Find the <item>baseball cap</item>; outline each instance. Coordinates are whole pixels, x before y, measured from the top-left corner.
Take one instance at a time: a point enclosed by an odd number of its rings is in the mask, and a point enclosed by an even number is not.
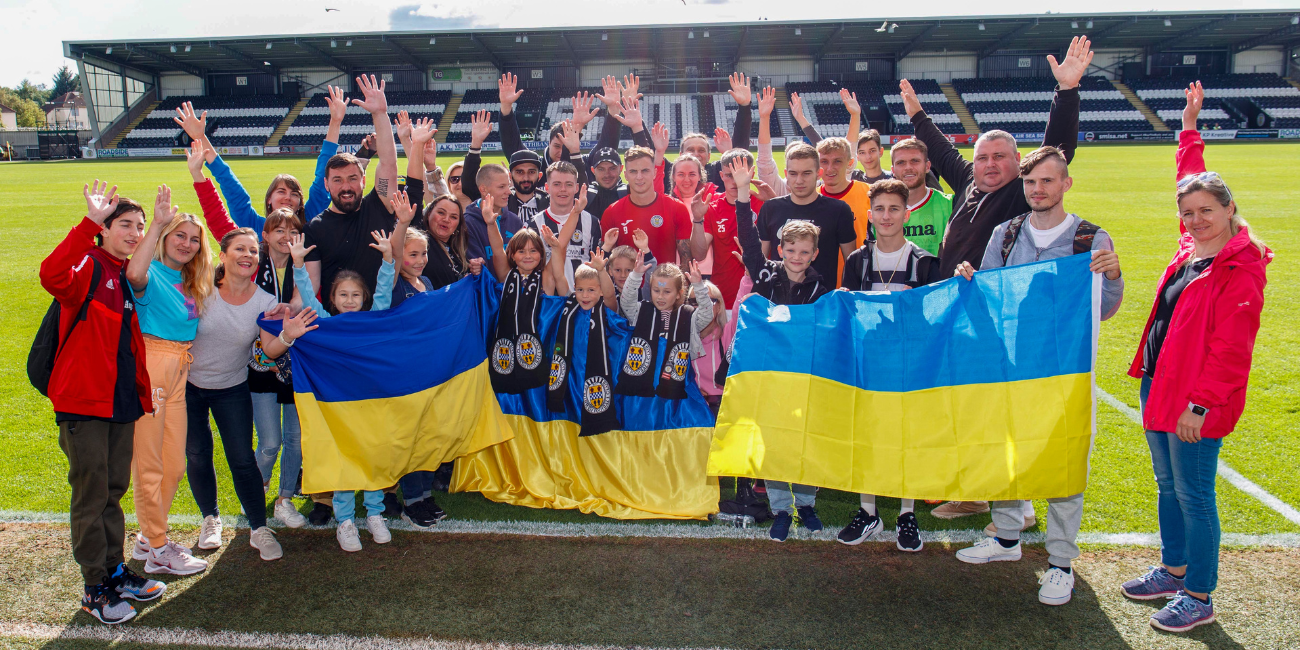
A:
[[[512,153],[509,158],[509,169],[513,170],[517,165],[530,163],[536,166],[540,171],[543,167],[540,156],[535,151],[524,149]]]
[[[602,162],[611,162],[617,165],[622,165],[622,160],[617,150],[611,147],[602,147],[593,153],[590,158],[590,162],[593,168]]]

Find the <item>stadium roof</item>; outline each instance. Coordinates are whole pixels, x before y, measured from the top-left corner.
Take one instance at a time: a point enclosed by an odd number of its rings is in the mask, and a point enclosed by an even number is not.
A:
[[[735,64],[741,56],[809,56],[815,59],[881,56],[900,58],[914,51],[972,51],[984,56],[1000,50],[1061,51],[1072,35],[1088,34],[1095,48],[1150,48],[1154,51],[1228,49],[1235,53],[1261,45],[1300,45],[1300,26],[1296,11],[1260,10],[1129,14],[1054,14],[1009,16],[874,19],[804,22],[798,21],[524,29],[457,29],[387,32],[81,41],[64,41],[65,56],[78,59],[83,54],[152,73],[182,71],[201,76],[213,72],[239,72],[325,66],[345,71],[401,66],[425,67],[489,61],[499,68],[579,64],[590,61],[652,60],[659,64],[707,61]]]

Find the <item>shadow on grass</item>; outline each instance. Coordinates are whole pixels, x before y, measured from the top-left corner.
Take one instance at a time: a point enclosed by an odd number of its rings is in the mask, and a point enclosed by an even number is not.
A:
[[[363,532],[363,552],[342,553],[330,531],[291,531],[280,536],[286,558],[272,563],[261,562],[242,530],[203,576],[184,581],[169,599],[141,606],[135,625],[229,631],[432,637],[454,641],[670,647],[787,648],[940,647],[1057,647],[1120,648],[1129,647],[1104,613],[1090,584],[1079,581],[1072,604],[1052,608],[1037,602],[1037,576],[1047,562],[1043,551],[1031,548],[1022,562],[972,566],[954,560],[951,548],[933,544],[920,554],[903,554],[882,543],[853,547],[829,544],[623,539],[531,538],[511,536],[395,534],[392,544],[376,545]]]

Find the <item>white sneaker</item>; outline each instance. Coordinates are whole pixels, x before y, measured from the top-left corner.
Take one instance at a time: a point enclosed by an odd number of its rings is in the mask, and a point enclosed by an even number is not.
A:
[[[144,565],[144,572],[150,574],[190,575],[206,570],[210,564],[205,560],[196,558],[189,554],[180,551],[177,545],[168,544],[163,546],[155,553],[151,551]]]
[[[252,531],[250,535],[250,546],[258,550],[260,554],[261,559],[265,561],[273,561],[281,558],[283,554],[282,548],[272,531],[267,526],[263,526]]]
[[[361,550],[362,546],[357,529],[353,520],[349,519],[339,523],[336,529],[336,537],[342,549],[347,552],[356,552]]]
[[[974,564],[983,564],[998,561],[1018,561],[1022,558],[1021,545],[1019,541],[1011,548],[1004,548],[996,538],[986,538],[977,542],[971,547],[959,550],[956,554],[957,559],[964,562]]]
[[[148,539],[138,532],[132,550],[132,559],[142,561],[148,560],[152,548]],[[194,554],[191,548],[182,546],[171,540],[169,540],[166,545],[172,547],[177,551],[189,555]]]
[[[1049,605],[1063,605],[1071,601],[1075,578],[1072,572],[1068,573],[1056,567],[1051,567],[1040,579],[1040,585],[1039,598],[1040,602]]]
[[[215,516],[207,516],[203,518],[198,542],[195,546],[201,550],[211,550],[220,548],[222,541],[222,531],[223,527],[220,518]]]
[[[305,516],[298,512],[290,500],[277,500],[274,506],[273,516],[283,522],[287,527],[295,529],[303,527],[307,524],[307,520]]]
[[[391,534],[386,525],[386,521],[382,515],[373,515],[367,517],[367,527],[375,542],[381,544],[389,543],[391,540]]]

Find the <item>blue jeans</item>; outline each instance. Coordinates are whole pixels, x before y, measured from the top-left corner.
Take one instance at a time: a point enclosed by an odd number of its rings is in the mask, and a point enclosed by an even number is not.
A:
[[[409,505],[423,500],[431,496],[434,473],[429,471],[414,471],[400,478],[398,484],[401,489],[404,505]]]
[[[335,518],[338,523],[353,519],[355,515],[355,491],[335,491],[332,502]],[[367,516],[382,515],[384,508],[384,492],[381,490],[363,491],[363,504],[367,511]]]
[[[1216,588],[1221,533],[1216,500],[1215,485],[1219,453],[1222,446],[1222,438],[1203,438],[1197,443],[1184,443],[1174,433],[1146,431],[1158,491],[1158,516],[1162,545],[1161,562],[1170,567],[1186,566],[1185,587],[1189,592],[1208,593]],[[1151,378],[1143,377],[1140,396],[1144,408],[1150,390]]]
[[[301,432],[295,404],[279,404],[275,393],[252,393],[253,418],[258,438],[256,460],[264,484],[268,484],[278,455],[283,448],[280,472],[280,496],[286,498],[293,496],[301,468]]]
[[[216,423],[237,496],[252,529],[266,526],[266,505],[261,478],[252,448],[253,420],[249,387],[246,381],[233,387],[221,389],[205,389],[186,383],[186,402],[188,426],[186,447],[187,475],[193,496],[203,516],[219,516],[216,473],[214,463],[214,443],[209,421],[209,411]]]
[[[770,510],[774,513],[785,512],[793,515],[797,507],[814,506],[817,487],[766,480],[764,482],[766,487]]]

